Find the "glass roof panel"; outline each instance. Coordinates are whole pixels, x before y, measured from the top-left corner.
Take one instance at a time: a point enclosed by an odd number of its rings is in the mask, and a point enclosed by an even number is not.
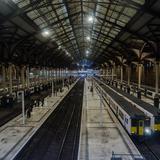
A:
[[[107,38],[111,36],[113,40],[121,31],[135,14],[136,14],[137,10],[130,6],[139,5],[143,5],[145,0],[131,0],[130,3],[122,4],[121,1],[113,0],[114,1],[106,0],[91,1],[85,0],[78,0],[75,2],[71,0],[66,1],[60,0],[56,0],[52,1],[48,4],[49,0],[38,0],[40,1],[32,0],[13,0],[17,5],[19,7],[26,10],[26,12],[28,8],[27,16],[41,29],[51,29],[51,39],[55,39],[58,44],[64,44],[64,48],[71,44],[72,48],[77,48],[78,53],[84,53],[82,52],[88,48],[84,47],[91,47],[95,52],[98,48],[101,52],[105,48],[107,48],[106,44],[110,44],[112,42],[111,38],[109,39]],[[93,16],[93,21],[92,23],[88,21],[88,16]],[[88,42],[86,39],[89,35],[90,39]],[[72,50],[72,54],[74,54],[74,50]],[[32,11],[33,5],[34,7]]]

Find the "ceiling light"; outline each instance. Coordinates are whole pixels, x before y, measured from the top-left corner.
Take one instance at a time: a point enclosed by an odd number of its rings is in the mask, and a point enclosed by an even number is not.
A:
[[[89,16],[88,18],[88,22],[92,23],[94,19],[92,16]]]
[[[88,35],[86,38],[89,42],[91,39]]]
[[[46,37],[50,35],[50,34],[49,30],[44,30],[42,33],[43,36]]]
[[[86,54],[89,54],[89,51],[87,49]]]

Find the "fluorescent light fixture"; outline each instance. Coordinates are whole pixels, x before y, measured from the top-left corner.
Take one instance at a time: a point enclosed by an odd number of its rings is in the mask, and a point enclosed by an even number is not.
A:
[[[93,16],[89,16],[88,18],[88,22],[92,23],[94,19]]]
[[[89,42],[91,40],[90,36],[87,36],[86,38]]]
[[[44,37],[48,37],[50,34],[49,30],[44,30],[42,33],[42,34]]]
[[[86,54],[89,54],[89,51],[87,49]]]

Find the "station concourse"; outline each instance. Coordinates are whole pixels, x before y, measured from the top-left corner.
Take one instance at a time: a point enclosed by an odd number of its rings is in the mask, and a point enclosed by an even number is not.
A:
[[[160,38],[160,0],[44,0],[0,0],[0,160],[160,160]]]

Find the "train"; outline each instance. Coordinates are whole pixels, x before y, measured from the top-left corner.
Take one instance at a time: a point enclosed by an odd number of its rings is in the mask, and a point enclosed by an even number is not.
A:
[[[142,136],[148,136],[156,132],[160,132],[160,115],[157,109],[153,109],[149,111],[150,110],[145,109],[142,107],[138,107],[134,104],[136,103],[131,103],[131,101],[129,101],[121,95],[111,89],[102,82],[96,79],[94,80],[98,83],[95,83],[97,88],[103,88],[103,90],[101,92],[102,95],[104,100],[107,102],[110,107],[112,111],[116,116],[128,133],[129,135]]]

